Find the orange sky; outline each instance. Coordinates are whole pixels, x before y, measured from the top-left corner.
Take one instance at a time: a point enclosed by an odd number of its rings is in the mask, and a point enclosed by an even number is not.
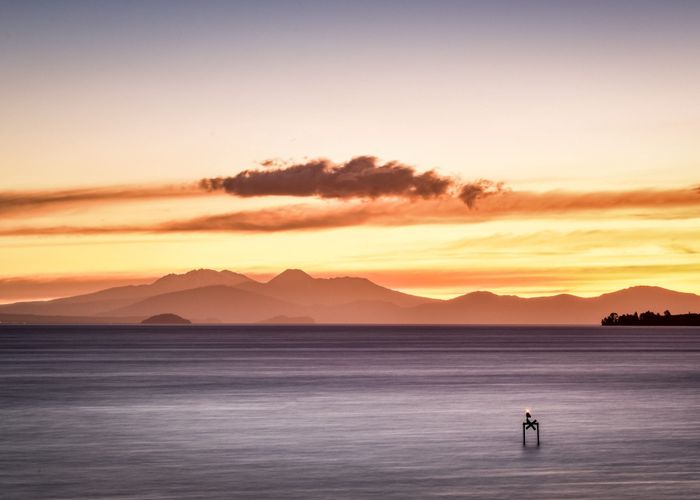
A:
[[[5,78],[0,93],[3,108],[0,138],[0,302],[35,297],[49,297],[201,267],[225,268],[262,277],[296,266],[318,276],[363,275],[387,286],[434,297],[450,297],[478,289],[523,295],[570,293],[591,295],[641,283],[700,293],[700,36],[695,28],[700,9],[689,2],[628,2],[590,6],[533,2],[528,11],[516,2],[475,2],[470,9],[448,1],[438,7],[388,2],[362,9],[341,3],[300,7],[204,3],[197,8],[158,2],[109,7],[69,2],[45,5],[7,2],[0,9],[0,27],[6,35],[0,55]],[[229,178],[227,188],[201,189],[201,179]],[[347,162],[367,155],[361,175]]]

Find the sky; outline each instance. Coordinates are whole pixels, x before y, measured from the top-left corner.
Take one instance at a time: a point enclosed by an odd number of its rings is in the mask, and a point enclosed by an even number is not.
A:
[[[589,296],[643,283],[700,293],[700,1],[561,2],[557,1],[182,1],[4,1],[0,5],[0,302],[64,295],[196,268],[230,269],[264,279],[288,268],[303,268],[314,276],[359,275],[408,292],[444,299],[479,289],[526,296],[568,293]]]

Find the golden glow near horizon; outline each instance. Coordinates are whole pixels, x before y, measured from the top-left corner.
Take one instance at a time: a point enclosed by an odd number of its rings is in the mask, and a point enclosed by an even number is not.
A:
[[[367,7],[370,13],[334,1],[299,12],[280,2],[280,19],[261,5],[201,5],[200,10],[158,3],[114,7],[115,13],[81,4],[35,6],[9,2],[0,11],[0,25],[9,40],[0,54],[4,69],[0,129],[0,279],[59,277],[141,277],[205,267],[268,276],[294,266],[315,276],[358,275],[410,293],[448,298],[478,289],[529,296],[562,293],[593,295],[641,283],[696,293],[700,292],[700,184],[700,36],[693,28],[699,10],[689,3],[640,7],[632,1],[603,6],[533,4],[526,11],[515,1],[506,10],[488,2],[432,8],[416,5]],[[194,186],[199,179],[234,175],[272,158],[294,163],[322,157],[341,163],[359,155],[371,155],[470,183],[482,179],[505,183],[507,194],[482,198],[471,210],[452,200],[319,199],[314,197],[235,196],[203,192],[121,199],[119,194],[87,201],[18,203],[28,192],[50,197],[61,191],[96,187],[114,191],[163,186]],[[262,221],[276,229],[251,230],[246,225]],[[15,298],[8,287],[0,302]]]
[[[657,285],[689,292],[697,291],[700,264],[696,254],[700,220],[656,221],[623,219],[612,221],[582,220],[498,221],[467,225],[424,225],[401,227],[357,227],[312,231],[259,234],[175,233],[165,235],[39,236],[6,238],[0,253],[6,276],[76,275],[83,276],[123,273],[155,275],[204,267],[233,270],[259,276],[269,276],[289,267],[302,268],[319,277],[342,275],[366,276],[381,284],[408,292],[440,298],[450,298],[473,290],[483,290],[527,296],[566,293],[593,295],[638,284]],[[22,268],[22,273],[10,271]]]

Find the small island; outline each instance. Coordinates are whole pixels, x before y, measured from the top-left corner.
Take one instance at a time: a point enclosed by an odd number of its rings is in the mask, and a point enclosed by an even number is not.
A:
[[[695,313],[679,314],[675,315],[671,314],[667,309],[663,314],[656,313],[648,311],[642,313],[626,314],[618,315],[615,311],[600,321],[603,326],[700,326],[700,313]]]
[[[160,314],[144,319],[141,324],[191,324],[190,320],[183,318],[175,314],[169,313]]]

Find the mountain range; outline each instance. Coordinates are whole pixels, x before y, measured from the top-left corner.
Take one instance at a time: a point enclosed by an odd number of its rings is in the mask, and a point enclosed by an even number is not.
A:
[[[55,323],[137,323],[151,316],[167,313],[176,314],[197,323],[231,323],[284,322],[285,318],[320,323],[456,324],[598,324],[602,318],[612,312],[623,313],[670,310],[675,313],[700,312],[700,296],[651,286],[637,286],[594,297],[580,297],[567,294],[529,298],[485,292],[473,292],[448,300],[438,300],[402,293],[379,285],[367,279],[354,277],[315,278],[298,269],[288,269],[265,283],[238,273],[200,269],[181,274],[169,274],[149,284],[115,287],[91,293],[45,301],[22,302],[0,305],[0,322]]]

